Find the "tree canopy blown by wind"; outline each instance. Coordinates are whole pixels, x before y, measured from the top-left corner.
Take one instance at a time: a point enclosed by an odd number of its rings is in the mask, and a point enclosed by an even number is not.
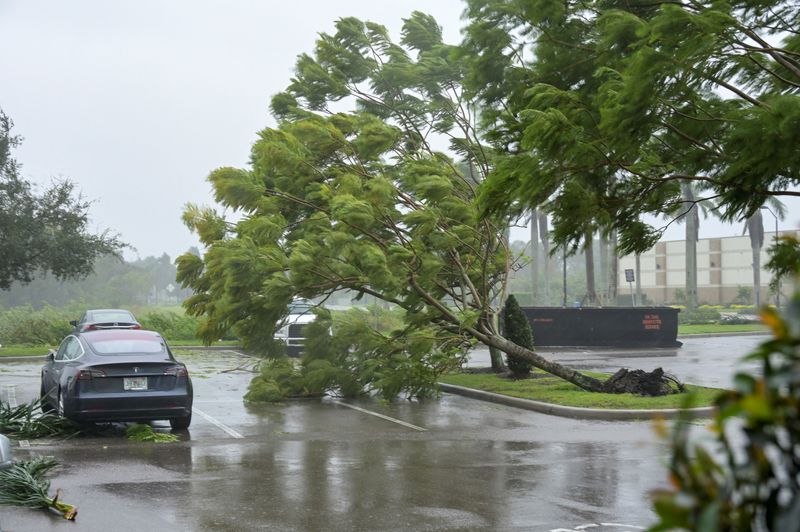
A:
[[[797,196],[800,174],[800,38],[800,13],[794,0],[710,2],[612,1],[506,0],[468,0],[468,24],[463,54],[471,66],[467,85],[481,101],[487,136],[501,153],[482,193],[487,212],[520,212],[535,206],[552,213],[555,242],[574,246],[587,237],[586,227],[619,231],[621,252],[642,252],[653,246],[664,230],[641,221],[641,214],[679,216],[688,209],[680,183],[694,183],[701,192],[692,202],[715,198],[721,220],[732,222],[750,217],[769,197]]]
[[[384,27],[352,18],[338,20],[334,35],[321,34],[313,54],[299,56],[294,78],[286,91],[273,97],[272,109],[279,126],[262,130],[252,149],[250,169],[220,168],[209,174],[217,202],[242,216],[233,224],[213,209],[188,205],[183,218],[208,250],[202,258],[187,253],[178,259],[179,280],[196,292],[185,304],[189,313],[205,317],[201,333],[210,342],[232,328],[249,348],[266,351],[292,297],[319,298],[343,289],[370,296],[404,311],[402,327],[383,335],[386,341],[358,343],[373,346],[355,371],[373,372],[388,367],[403,367],[406,374],[433,364],[441,371],[475,341],[527,358],[537,367],[590,390],[600,390],[603,383],[544,358],[500,336],[496,318],[512,257],[502,236],[508,220],[501,216],[479,217],[475,198],[477,185],[490,170],[492,153],[475,131],[476,112],[462,89],[463,64],[455,47],[443,43],[439,26],[430,16],[417,12],[404,22],[400,44],[391,41]],[[443,153],[447,146],[457,159]]]

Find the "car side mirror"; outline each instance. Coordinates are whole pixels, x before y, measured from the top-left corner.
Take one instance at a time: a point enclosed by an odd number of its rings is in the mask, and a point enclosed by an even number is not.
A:
[[[49,361],[53,361],[55,357],[56,352],[54,350],[50,350],[47,355],[47,360]]]
[[[69,323],[71,325],[74,327],[78,326],[77,325],[77,320],[70,320]]]

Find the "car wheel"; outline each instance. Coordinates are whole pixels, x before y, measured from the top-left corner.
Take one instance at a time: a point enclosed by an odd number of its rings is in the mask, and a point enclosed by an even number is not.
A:
[[[49,413],[53,411],[53,407],[50,403],[48,398],[45,392],[44,383],[42,383],[40,390],[40,408],[43,413]]]
[[[169,420],[172,430],[184,430],[188,429],[191,423],[192,416],[190,412],[190,414],[184,417],[178,418],[173,418]]]

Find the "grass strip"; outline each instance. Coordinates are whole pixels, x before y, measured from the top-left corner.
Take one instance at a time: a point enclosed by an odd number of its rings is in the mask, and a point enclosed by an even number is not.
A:
[[[752,324],[700,324],[694,325],[690,324],[678,325],[678,335],[727,333],[742,332],[767,332],[770,330],[764,325],[757,322]]]
[[[679,393],[657,397],[649,397],[630,394],[615,394],[587,392],[564,380],[541,372],[534,372],[534,378],[515,380],[488,373],[456,373],[443,375],[439,380],[444,383],[520,398],[565,406],[589,408],[622,409],[667,409],[687,407],[687,398],[690,402],[688,407],[698,407],[711,406],[715,398],[723,390],[690,385],[685,385],[689,393]],[[587,372],[586,374],[605,380],[609,375]]]

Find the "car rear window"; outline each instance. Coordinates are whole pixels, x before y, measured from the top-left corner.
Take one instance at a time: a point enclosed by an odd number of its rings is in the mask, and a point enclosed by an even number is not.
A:
[[[126,323],[135,321],[130,313],[124,312],[107,312],[94,312],[90,314],[89,321],[94,322],[103,323],[107,322],[111,323],[126,322]]]
[[[144,334],[119,333],[119,331],[100,331],[86,334],[85,333],[84,337],[96,353],[103,355],[130,354],[157,354],[166,352],[166,347],[161,337],[154,333]]]

